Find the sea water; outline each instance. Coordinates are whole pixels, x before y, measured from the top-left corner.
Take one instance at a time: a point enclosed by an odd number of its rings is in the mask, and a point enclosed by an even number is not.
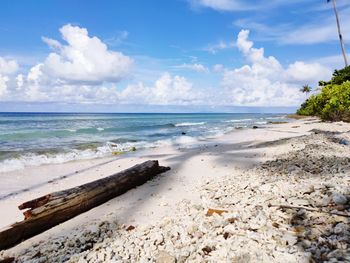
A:
[[[0,172],[6,172],[26,167],[52,163],[62,163],[74,160],[98,158],[112,155],[116,153],[168,145],[193,145],[198,141],[219,136],[239,128],[249,128],[255,125],[261,126],[271,121],[281,121],[286,118],[283,114],[221,114],[217,113],[205,114],[191,114],[125,113],[0,113]]]

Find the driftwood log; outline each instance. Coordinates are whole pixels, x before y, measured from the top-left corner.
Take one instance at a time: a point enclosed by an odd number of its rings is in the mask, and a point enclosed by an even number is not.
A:
[[[24,212],[25,219],[21,221],[9,226],[4,229],[0,230],[0,250],[8,248],[15,245],[24,240],[34,236],[53,227],[54,226],[106,202],[111,199],[135,187],[144,183],[156,175],[169,170],[171,168],[159,166],[158,161],[152,160],[134,166],[128,169],[110,176],[76,187],[69,189],[52,193],[24,203],[19,205],[19,209],[29,209]]]

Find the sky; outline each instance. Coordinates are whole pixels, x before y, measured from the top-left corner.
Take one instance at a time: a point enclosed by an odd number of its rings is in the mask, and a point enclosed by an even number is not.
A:
[[[342,69],[343,63],[332,5],[325,0],[272,0],[268,1],[256,0],[101,0],[39,0],[33,1],[1,0],[0,8],[0,111],[154,112],[272,112],[293,111],[307,97],[298,91],[305,83],[315,88],[319,80],[329,80],[334,69]],[[337,0],[345,45],[350,53],[350,2],[346,0]]]

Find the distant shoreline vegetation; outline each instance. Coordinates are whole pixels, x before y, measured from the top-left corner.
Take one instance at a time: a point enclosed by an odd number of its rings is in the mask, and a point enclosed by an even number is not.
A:
[[[323,121],[341,121],[350,122],[350,65],[342,69],[334,71],[332,79],[328,82],[322,81],[319,82],[319,86],[321,90],[321,92],[317,94],[311,95],[301,106],[297,111],[297,115],[312,116],[316,116],[320,117]],[[303,88],[301,91],[305,92]]]

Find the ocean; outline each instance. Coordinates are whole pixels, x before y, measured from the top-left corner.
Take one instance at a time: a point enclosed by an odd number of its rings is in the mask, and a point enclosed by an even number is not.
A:
[[[282,114],[221,114],[217,113],[209,114],[196,114],[120,113],[0,113],[0,172],[7,172],[27,167],[53,163],[62,163],[75,160],[97,158],[116,155],[120,153],[154,147],[159,147],[167,145],[193,145],[204,139],[217,137],[226,133],[233,131],[238,128],[247,128],[257,125],[261,126],[271,121],[283,121],[287,117]]]

